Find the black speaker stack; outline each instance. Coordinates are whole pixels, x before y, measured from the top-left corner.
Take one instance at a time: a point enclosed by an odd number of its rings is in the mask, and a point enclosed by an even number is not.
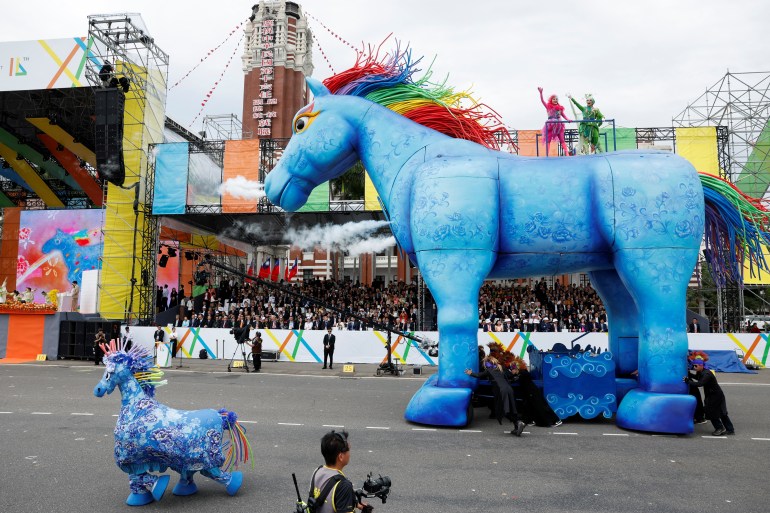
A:
[[[97,163],[97,170],[104,179],[118,186],[123,185],[125,178],[125,170],[123,158],[123,124],[125,101],[125,93],[116,87],[94,88],[95,98],[95,152]]]
[[[116,321],[107,321],[99,319],[100,320],[64,320],[60,322],[59,359],[67,359],[92,360],[94,355],[93,351],[94,343],[98,329],[102,328],[108,341],[112,338],[120,337],[120,322]]]

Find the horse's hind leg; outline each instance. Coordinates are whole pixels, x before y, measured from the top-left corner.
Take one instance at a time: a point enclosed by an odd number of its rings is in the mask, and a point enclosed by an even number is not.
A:
[[[612,270],[595,271],[589,272],[591,284],[600,297],[607,312],[607,319],[609,327],[609,350],[612,354],[615,361],[617,375],[627,375],[638,369],[638,350],[639,328],[638,310],[634,301],[616,271]]]
[[[180,480],[175,486],[173,490],[174,495],[182,496],[186,496],[194,494],[198,491],[197,486],[194,482],[193,477],[196,471],[181,471],[180,474]]]
[[[131,492],[126,501],[127,505],[132,506],[142,506],[152,502],[161,500],[170,479],[168,475],[156,476],[147,472],[139,474],[129,474],[130,488]]]
[[[615,263],[619,275],[625,283],[639,310],[639,372],[640,388],[632,390],[623,398],[617,413],[617,425],[626,428],[653,432],[688,433],[693,431],[693,414],[696,400],[687,393],[689,388],[683,381],[686,371],[687,337],[685,327],[686,290],[697,256],[697,248],[659,248],[654,250],[630,249],[619,250],[616,254]]]
[[[427,380],[410,401],[405,412],[405,418],[410,421],[428,425],[457,426],[466,426],[470,419],[470,398],[476,380],[464,374],[466,369],[478,370],[478,296],[479,290],[494,261],[494,252],[481,250],[447,250],[443,251],[426,251],[417,253],[419,266],[438,306],[439,360],[438,373]]]
[[[242,484],[243,478],[242,473],[239,471],[227,472],[229,471],[224,471],[219,468],[213,468],[201,470],[201,474],[221,484],[226,486],[227,493],[232,496],[236,494]]]

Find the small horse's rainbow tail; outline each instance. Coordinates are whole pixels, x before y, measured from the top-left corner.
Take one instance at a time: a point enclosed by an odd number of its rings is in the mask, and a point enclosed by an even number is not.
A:
[[[770,246],[770,212],[758,199],[749,197],[730,182],[709,174],[699,173],[700,180],[703,187],[705,206],[705,248],[704,255],[718,286],[723,288],[729,280],[743,286],[744,270],[744,262],[748,260],[750,276],[755,276],[755,267],[758,275],[763,271],[770,273],[770,269],[763,253],[763,246]]]
[[[222,420],[222,429],[230,432],[230,439],[226,446],[225,461],[221,468],[226,471],[233,467],[237,468],[240,463],[246,463],[250,458],[252,452],[250,444],[245,435],[245,430],[237,420],[237,414],[223,409],[218,410]],[[254,468],[254,462],[252,457],[251,462],[252,468]]]

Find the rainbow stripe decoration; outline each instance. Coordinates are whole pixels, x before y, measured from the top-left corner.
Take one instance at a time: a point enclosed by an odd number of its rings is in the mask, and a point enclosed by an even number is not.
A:
[[[452,137],[472,141],[492,149],[500,149],[504,145],[515,146],[511,135],[496,112],[474,99],[469,91],[457,92],[445,82],[435,83],[430,80],[432,73],[430,66],[420,78],[415,78],[422,57],[413,60],[410,48],[401,51],[398,43],[394,52],[379,60],[379,51],[359,54],[354,66],[322,81],[332,94],[359,96],[379,104],[417,123]]]
[[[723,288],[729,280],[743,286],[743,262],[748,259],[750,272],[753,277],[755,266],[758,273],[770,271],[763,253],[763,246],[770,246],[770,213],[760,200],[749,197],[728,181],[706,173],[699,173],[705,199],[705,256],[717,285]]]

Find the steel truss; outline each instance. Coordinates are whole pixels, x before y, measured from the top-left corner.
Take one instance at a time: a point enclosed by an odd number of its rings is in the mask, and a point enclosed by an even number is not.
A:
[[[767,130],[770,113],[770,72],[758,72],[732,73],[728,72],[673,119],[674,126],[685,127],[718,126],[726,127],[728,134],[728,150],[729,158],[720,163],[726,177],[754,197],[762,198],[767,190],[768,181],[767,172],[761,174],[757,171],[770,165],[770,157],[767,150],[757,146],[763,131]]]

